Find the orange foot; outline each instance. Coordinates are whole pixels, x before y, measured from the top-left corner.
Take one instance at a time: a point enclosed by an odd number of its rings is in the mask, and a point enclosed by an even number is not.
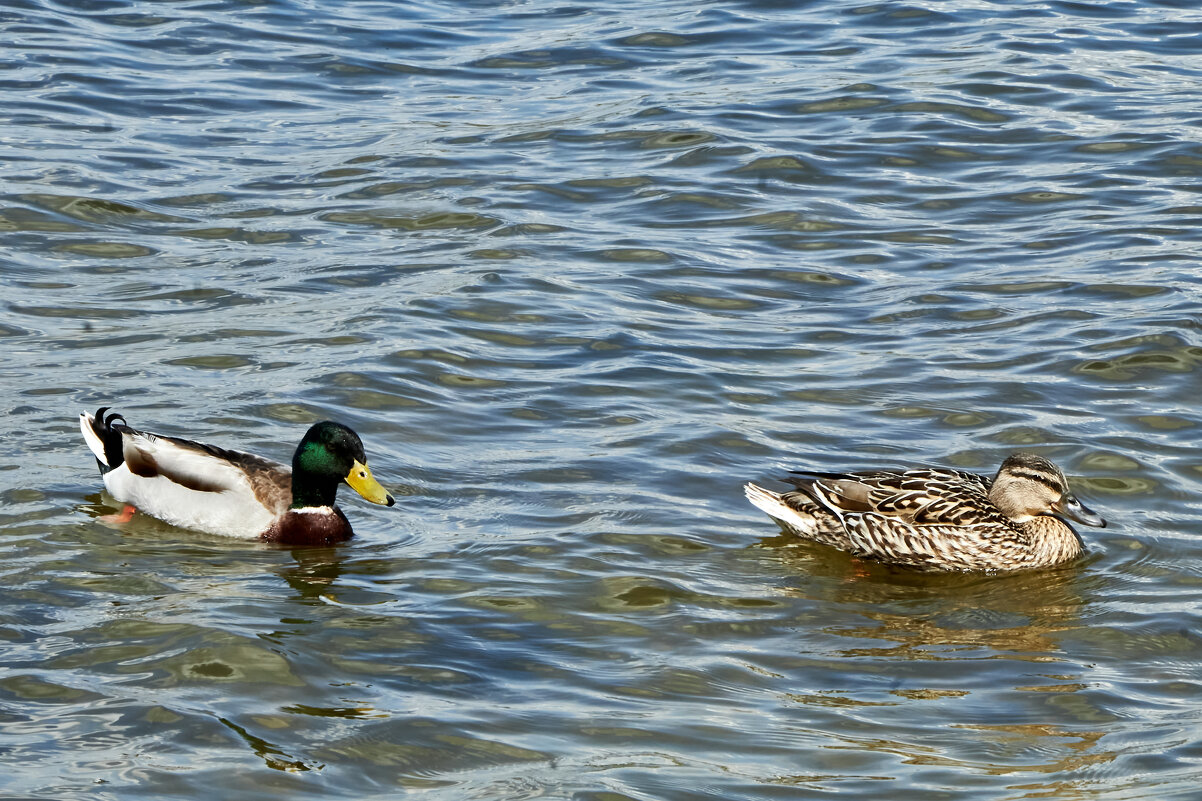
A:
[[[850,571],[850,575],[845,579],[848,581],[858,581],[870,577],[872,572],[868,564],[862,560],[857,558],[852,560]]]
[[[120,513],[112,515],[101,516],[99,519],[100,522],[111,524],[124,524],[129,523],[137,509],[134,506],[126,504]]]

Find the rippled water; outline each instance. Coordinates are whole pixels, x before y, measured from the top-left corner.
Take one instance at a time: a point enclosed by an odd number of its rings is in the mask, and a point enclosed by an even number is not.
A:
[[[232,798],[657,799],[898,798],[1194,798],[1201,773],[1200,389],[1201,15],[1192,2],[611,3],[158,2],[10,0],[0,12],[3,440],[0,755],[6,799]],[[1050,455],[1111,528],[1085,531],[1090,555],[1060,569],[1006,576],[925,576],[864,564],[824,548],[788,543],[740,494],[742,480],[769,481],[783,469],[939,463],[988,472],[1018,447]],[[116,404],[133,424],[287,458],[307,423],[337,417],[362,433],[376,474],[399,498],[393,510],[342,498],[360,536],[337,550],[291,550],[189,534],[141,516],[120,530],[96,519],[113,510],[75,427],[78,411]]]

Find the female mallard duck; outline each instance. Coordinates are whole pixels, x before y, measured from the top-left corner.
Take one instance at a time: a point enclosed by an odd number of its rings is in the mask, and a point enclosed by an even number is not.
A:
[[[344,481],[369,502],[393,506],[394,500],[371,474],[360,438],[347,426],[327,421],[312,425],[293,454],[292,469],[262,457],[178,438],[133,430],[117,412],[105,417],[106,406],[93,414],[80,414],[81,431],[100,468],[105,487],[114,498],[174,525],[220,535],[296,545],[318,545],[342,542],[353,536],[351,525],[335,502],[338,485]]]
[[[748,482],[744,490],[749,501],[775,519],[789,533],[835,547],[864,558],[926,570],[1007,570],[1048,566],[1076,558],[1083,550],[1079,536],[1060,516],[1091,526],[1104,527],[1107,523],[1072,496],[1062,471],[1046,458],[1027,453],[1014,453],[1003,462],[994,478],[948,469],[838,473],[799,472],[804,478],[787,478],[798,489],[779,494]]]

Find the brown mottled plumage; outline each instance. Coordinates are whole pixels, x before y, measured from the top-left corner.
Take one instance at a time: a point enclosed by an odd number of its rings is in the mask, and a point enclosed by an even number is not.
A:
[[[794,535],[848,551],[860,557],[926,570],[1006,570],[1047,566],[1074,559],[1084,551],[1079,536],[1060,516],[1102,528],[1106,521],[1082,505],[1071,493],[1061,470],[1042,456],[1019,452],[1007,458],[993,478],[950,469],[926,469],[848,473],[803,473],[786,479],[798,489],[779,494],[750,483],[744,487],[748,499]]]

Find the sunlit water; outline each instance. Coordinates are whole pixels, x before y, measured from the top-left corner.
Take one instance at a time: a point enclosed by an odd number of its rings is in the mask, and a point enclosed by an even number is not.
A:
[[[4,427],[0,696],[0,788],[7,799],[199,798],[678,799],[1195,798],[1202,768],[1200,434],[1201,14],[1192,2],[714,3],[61,2],[14,0],[0,9],[0,210]],[[828,549],[785,542],[739,490],[794,466],[831,469],[935,463],[989,472],[1019,447],[1050,455],[1111,528],[1084,531],[1090,555],[1058,569],[1007,576],[923,576],[861,563]],[[78,411],[114,404],[136,425],[287,459],[307,424],[328,417],[353,425],[399,505],[385,510],[341,493],[359,537],[341,549],[292,550],[191,534],[141,516],[119,529],[97,519],[114,511],[75,426]]]

